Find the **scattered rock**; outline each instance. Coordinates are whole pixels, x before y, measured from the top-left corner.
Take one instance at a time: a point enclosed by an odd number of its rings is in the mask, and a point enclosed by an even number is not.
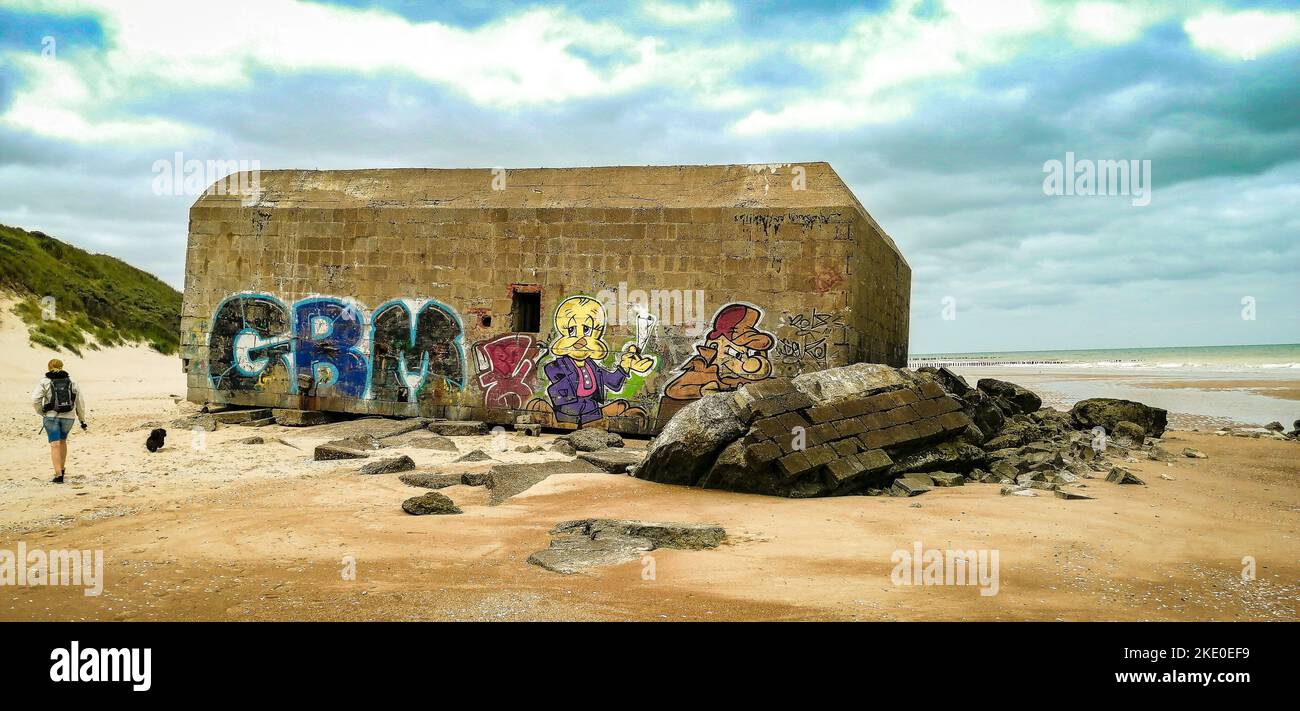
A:
[[[402,503],[402,509],[407,513],[413,515],[436,515],[459,514],[463,511],[448,497],[435,491],[431,491],[419,496],[409,498]]]
[[[1089,496],[1075,491],[1063,489],[1057,489],[1054,495],[1058,498],[1070,500],[1092,500],[1096,497]]]
[[[310,410],[288,409],[274,408],[271,412],[276,423],[283,426],[300,427],[322,425],[334,421],[335,417],[332,413]]]
[[[918,479],[905,477],[901,477],[895,480],[890,490],[891,495],[898,497],[907,497],[916,496],[931,491],[932,487]]]
[[[1196,449],[1189,447],[1185,447],[1182,451],[1183,456],[1188,458],[1203,459],[1207,459],[1208,455]]]
[[[644,452],[629,450],[607,449],[601,451],[589,452],[581,452],[577,455],[579,459],[586,461],[609,473],[622,474],[627,473],[630,468],[640,463],[645,456]]]
[[[964,485],[965,479],[961,474],[948,472],[932,472],[928,475],[932,481],[934,486],[943,487],[951,487]]]
[[[385,441],[386,445],[438,451],[459,452],[458,446],[450,439],[440,435],[432,435]]]
[[[745,424],[741,421],[730,393],[711,393],[683,407],[676,413],[650,445],[644,463],[637,471],[637,477],[661,483],[694,485],[711,468],[717,456],[725,446],[745,434]]]
[[[403,474],[399,477],[399,481],[406,485],[431,489],[439,489],[462,484],[462,475],[458,474],[423,472],[413,472]]]
[[[265,443],[265,438],[258,436],[254,436],[246,438],[236,441],[240,444],[247,445],[259,445]]]
[[[1017,484],[1013,485],[1006,485],[1001,488],[1000,493],[1002,495],[1036,496],[1036,494],[1030,487]]]
[[[1114,434],[1117,423],[1124,421],[1132,422],[1142,428],[1146,436],[1158,438],[1163,436],[1167,425],[1167,411],[1133,401],[1107,398],[1094,398],[1078,401],[1071,409],[1070,413],[1078,426],[1087,429],[1101,425],[1108,433]]]
[[[462,479],[467,484],[472,480],[480,481],[490,490],[489,505],[495,506],[528,489],[552,475],[570,473],[603,473],[601,469],[590,463],[579,459],[570,460],[512,464],[499,464],[482,473],[473,473],[465,475]]]
[[[1034,412],[1042,407],[1041,397],[1031,391],[1013,383],[990,378],[982,378],[977,383],[977,388],[992,398],[1007,415],[1026,414]]]
[[[489,434],[489,428],[486,423],[478,421],[436,420],[428,423],[427,428],[430,432],[445,436],[480,436]]]
[[[528,562],[558,573],[573,574],[595,566],[615,565],[637,559],[644,553],[659,548],[672,548],[697,550],[717,547],[726,538],[723,527],[707,524],[662,523],[603,519],[585,519],[563,522],[550,531],[553,538],[549,547],[530,556]]]
[[[576,448],[567,440],[557,440],[551,446],[550,450],[569,456],[574,456],[577,452]]]
[[[491,456],[479,449],[476,449],[454,460],[457,463],[470,462],[485,461],[492,460]]]
[[[624,439],[616,433],[597,428],[585,428],[557,438],[556,441],[568,441],[577,451],[592,452],[603,450],[611,447],[620,448],[624,446]]]
[[[366,458],[370,455],[367,451],[350,447],[327,443],[316,446],[313,456],[313,461],[325,461]]]
[[[275,424],[277,423],[273,416],[260,419],[255,419],[239,423],[240,426],[249,427],[263,427]]]
[[[363,466],[359,471],[360,474],[367,475],[376,475],[409,471],[415,469],[415,463],[409,456],[403,455],[401,456],[381,459],[369,463]]]
[[[176,419],[170,422],[169,426],[178,429],[183,429],[193,431],[197,430],[211,432],[217,429],[218,423],[212,414],[201,413]]]
[[[1134,485],[1145,485],[1145,482],[1132,473],[1120,467],[1112,467],[1107,476],[1106,481],[1117,484]]]
[[[1138,424],[1125,420],[1116,423],[1112,432],[1112,436],[1118,439],[1125,439],[1132,443],[1140,444],[1144,442],[1146,431]]]
[[[524,453],[534,453],[546,451],[545,447],[526,445],[521,445],[514,449],[515,452]]]
[[[1280,422],[1274,421],[1264,426],[1265,429],[1276,432],[1284,432],[1285,430],[1284,426]]]
[[[231,409],[213,414],[213,418],[219,423],[224,424],[239,424],[248,422],[254,420],[260,420],[269,418],[273,419],[270,408],[259,408],[257,409]]]

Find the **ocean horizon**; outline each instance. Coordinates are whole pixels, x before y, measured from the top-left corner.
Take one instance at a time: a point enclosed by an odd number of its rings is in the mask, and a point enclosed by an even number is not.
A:
[[[1171,374],[1181,372],[1190,374],[1223,373],[1248,373],[1254,376],[1269,375],[1300,378],[1300,344],[1262,344],[1248,345],[1136,348],[1076,349],[1009,351],[980,351],[937,353],[914,353],[909,356],[908,366],[912,368],[927,366],[969,367],[994,367],[1112,371],[1158,371]]]

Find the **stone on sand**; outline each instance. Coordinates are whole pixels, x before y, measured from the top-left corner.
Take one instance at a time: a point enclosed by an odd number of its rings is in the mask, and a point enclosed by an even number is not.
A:
[[[410,471],[415,469],[415,463],[409,456],[404,455],[400,456],[381,459],[366,464],[359,471],[360,474],[367,475],[376,475],[401,472]]]
[[[659,548],[698,550],[717,547],[725,538],[725,530],[720,526],[709,524],[666,523],[623,520],[599,519],[584,519],[560,523],[550,532],[553,537],[549,547],[530,556],[528,562],[554,572],[565,574],[574,574],[595,566],[614,565],[637,559],[644,553]]]
[[[581,452],[577,455],[579,459],[586,461],[608,472],[618,474],[627,473],[630,468],[638,464],[643,460],[645,453],[633,450],[610,449],[591,452]]]
[[[436,515],[459,514],[463,511],[450,499],[444,495],[435,491],[431,491],[419,496],[409,498],[402,503],[402,509],[407,513],[413,515]]]

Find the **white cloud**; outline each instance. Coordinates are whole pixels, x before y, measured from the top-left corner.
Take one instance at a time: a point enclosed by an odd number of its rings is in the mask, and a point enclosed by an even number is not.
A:
[[[662,23],[681,25],[719,22],[729,19],[734,13],[732,6],[723,0],[702,0],[693,6],[661,0],[647,0],[642,5],[642,10],[645,14]]]
[[[66,0],[49,4],[26,1],[18,4],[33,11],[92,14],[101,20],[108,48],[100,55],[63,53],[54,65],[38,65],[13,52],[9,57],[32,73],[1,122],[46,137],[85,142],[120,140],[144,142],[174,139],[196,129],[149,117],[119,121],[110,118],[114,104],[172,88],[230,89],[248,85],[255,71],[296,72],[399,73],[456,90],[480,105],[510,108],[617,94],[654,84],[693,88],[732,103],[745,97],[727,79],[754,52],[741,44],[679,49],[653,38],[631,34],[609,22],[591,22],[558,10],[536,9],[503,18],[470,30],[433,22],[416,23],[380,10],[359,10],[288,0],[228,0],[220,4],[143,0],[127,3],[100,0]],[[42,87],[54,79],[64,88],[53,92]]]
[[[1193,45],[1199,49],[1232,58],[1251,58],[1292,45],[1300,43],[1300,12],[1280,12],[1250,10],[1238,12],[1208,11],[1184,21],[1183,26]]]

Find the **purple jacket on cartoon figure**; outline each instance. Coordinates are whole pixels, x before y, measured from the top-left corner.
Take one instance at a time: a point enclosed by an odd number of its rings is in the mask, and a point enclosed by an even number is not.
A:
[[[580,368],[570,356],[561,356],[544,366],[544,371],[550,383],[546,390],[552,404],[557,420],[582,425],[602,418],[601,407],[605,400],[607,390],[620,390],[628,374],[622,369],[607,370],[589,359]]]

